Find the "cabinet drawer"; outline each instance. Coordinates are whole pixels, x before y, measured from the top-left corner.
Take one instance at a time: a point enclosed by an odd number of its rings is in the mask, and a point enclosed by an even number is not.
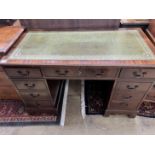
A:
[[[16,100],[20,100],[20,98],[17,94],[17,93],[14,88],[13,86],[5,87],[7,86],[1,86],[0,89],[0,99]]]
[[[48,92],[44,91],[21,91],[20,93],[23,98],[23,99],[28,101],[28,100],[32,101],[30,100],[50,100],[50,94]]]
[[[13,80],[14,83],[19,90],[46,90],[47,88],[46,84],[44,80]]]
[[[139,102],[135,102],[125,101],[112,100],[109,106],[108,110],[125,110],[130,111],[131,110],[136,111],[137,108],[140,102],[139,100]]]
[[[151,69],[145,68],[147,69],[143,68],[137,68],[133,69],[135,68],[131,68],[129,69],[122,69],[120,76],[120,78],[155,78],[155,69]]]
[[[135,92],[137,93],[132,92],[134,93],[130,92],[116,91],[113,96],[112,99],[115,100],[125,102],[138,102],[142,99],[145,94],[144,92]]]
[[[117,73],[118,73],[119,69],[114,68],[102,67],[84,67],[86,68],[82,68],[81,71],[82,76],[87,77],[102,78],[112,78],[116,77]]]
[[[75,67],[45,67],[47,68],[42,68],[43,75],[46,77],[75,77],[80,75],[80,73],[79,68]]]
[[[144,92],[148,90],[148,89],[151,85],[151,83],[136,82],[128,82],[120,81],[122,82],[118,82],[116,86],[116,91],[120,91],[120,90],[125,93],[126,92],[135,92],[139,91],[140,92]]]
[[[21,68],[23,67],[12,68],[14,67],[10,68],[12,67],[7,68],[9,67],[5,68],[5,70],[8,76],[13,78],[17,77],[15,78],[38,78],[42,77],[41,73],[39,68]]]

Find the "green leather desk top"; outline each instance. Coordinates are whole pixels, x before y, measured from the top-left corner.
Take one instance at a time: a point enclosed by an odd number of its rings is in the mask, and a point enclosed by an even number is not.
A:
[[[46,31],[28,32],[23,39],[18,45],[12,52],[9,57],[9,59],[32,60],[155,60],[155,56],[142,37],[137,30],[121,30],[117,31],[82,31],[74,32],[76,31],[64,32],[52,32]]]

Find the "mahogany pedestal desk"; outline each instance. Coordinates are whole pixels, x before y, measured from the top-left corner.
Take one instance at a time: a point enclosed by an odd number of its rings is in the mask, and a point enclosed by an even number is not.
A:
[[[113,31],[61,31],[57,32],[53,31],[28,31],[23,34],[13,48],[11,48],[8,54],[1,59],[0,63],[8,76],[14,84],[28,111],[43,109],[45,110],[49,109],[53,110],[57,108],[55,105],[56,101],[55,97],[58,91],[58,85],[65,80],[73,79],[82,81],[82,104],[86,106],[86,109],[90,112],[95,112],[95,106],[90,105],[91,100],[88,96],[92,87],[96,92],[100,90],[102,95],[107,98],[102,102],[102,114],[106,116],[110,114],[125,114],[131,117],[135,117],[138,106],[144,101],[155,101],[155,49],[152,43],[141,29],[121,29]],[[94,85],[98,85],[100,89],[95,88]],[[67,95],[64,100],[67,101]],[[96,101],[95,105],[98,106]]]

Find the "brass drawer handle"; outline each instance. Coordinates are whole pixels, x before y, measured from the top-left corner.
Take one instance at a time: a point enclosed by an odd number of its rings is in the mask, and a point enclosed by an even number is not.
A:
[[[145,77],[143,76],[147,74],[147,72],[143,72],[137,73],[139,72],[135,71],[134,70],[133,75],[138,78],[143,77]]]
[[[31,93],[30,96],[34,98],[35,98],[40,96],[41,95],[37,93],[35,94]]]
[[[137,85],[133,86],[133,87],[129,85],[125,86],[128,87],[126,88],[132,90],[138,88],[140,86]]]
[[[97,76],[101,76],[106,72],[102,71],[99,71],[101,72],[97,72],[96,75]]]
[[[34,88],[35,86],[35,84],[34,83],[30,84],[26,83],[24,85],[29,88]]]
[[[56,73],[59,75],[63,76],[67,75],[69,71],[67,70],[66,70],[63,72],[59,71],[61,70],[56,70]]]
[[[96,73],[96,76],[101,76],[105,73],[104,72],[102,73]]]
[[[27,76],[31,73],[28,71],[24,71],[24,72],[20,70],[19,70],[16,72],[22,76]]]

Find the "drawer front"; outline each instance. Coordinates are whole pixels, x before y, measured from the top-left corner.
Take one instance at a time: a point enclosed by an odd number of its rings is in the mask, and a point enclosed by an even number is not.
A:
[[[80,75],[80,73],[79,68],[75,67],[48,67],[46,68],[42,68],[43,75],[46,77],[75,77]]]
[[[32,108],[36,108],[47,107],[51,107],[52,105],[51,101],[49,100],[45,100],[41,101],[40,99],[39,101],[37,100],[32,101],[34,100],[25,102],[26,107]]]
[[[47,89],[46,84],[44,80],[13,80],[14,83],[19,90],[46,90]]]
[[[138,102],[144,97],[145,93],[141,92],[134,93],[130,92],[128,92],[116,91],[113,96],[112,99],[115,100],[125,102]]]
[[[109,106],[108,110],[125,110],[130,111],[131,110],[135,111],[137,108],[140,102],[139,100],[139,102],[135,102],[125,101],[112,100]]]
[[[24,91],[20,92],[20,93],[24,100],[28,101],[28,100],[32,101],[30,100],[50,100],[50,96],[48,92],[44,91],[43,92],[41,91],[34,91],[36,92],[32,91]]]
[[[0,72],[0,86],[12,86],[12,84],[10,80],[10,78],[9,80],[7,76],[4,72]]]
[[[111,78],[112,78],[116,77],[119,70],[119,69],[114,68],[102,67],[86,67],[81,69],[82,71],[81,70],[82,76],[88,77],[101,78],[108,78],[106,77]]]
[[[15,87],[10,86],[8,87],[4,86],[6,87],[1,86],[0,89],[0,99],[8,99],[12,100],[10,99],[15,100],[21,100],[14,88]]]
[[[134,68],[136,69],[133,68],[131,69],[122,69],[120,76],[120,78],[155,78],[155,69],[149,69],[141,68],[143,69],[139,68]]]
[[[35,68],[22,68],[18,67],[20,68],[5,68],[5,70],[8,76],[13,78],[17,77],[15,78],[38,78],[42,77],[40,70],[41,69]]]
[[[144,92],[148,90],[148,89],[151,85],[151,83],[148,83],[144,82],[146,83],[140,82],[128,82],[120,81],[122,82],[118,82],[116,86],[116,91],[120,91],[120,90],[125,93],[126,92],[135,92],[139,91],[140,92]]]

